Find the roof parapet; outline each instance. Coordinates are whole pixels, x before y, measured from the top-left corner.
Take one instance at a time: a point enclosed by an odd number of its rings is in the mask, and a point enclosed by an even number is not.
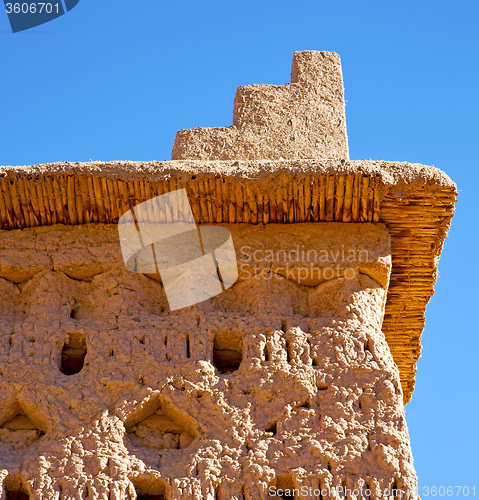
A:
[[[233,122],[231,127],[215,128],[198,128],[179,131],[176,136],[172,153],[172,159],[224,160],[257,160],[266,159],[277,160],[322,158],[337,159],[349,159],[346,128],[344,94],[340,57],[335,52],[304,51],[294,53],[291,75],[291,83],[282,86],[270,85],[254,85],[238,87],[234,101]]]

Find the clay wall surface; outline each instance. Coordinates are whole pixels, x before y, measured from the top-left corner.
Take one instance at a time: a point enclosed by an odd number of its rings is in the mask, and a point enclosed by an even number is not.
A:
[[[84,498],[124,499],[148,494],[171,500],[219,500],[266,499],[270,487],[324,488],[339,487],[371,489],[371,498],[380,498],[385,488],[414,489],[416,482],[405,419],[399,372],[381,329],[391,266],[391,241],[383,224],[304,223],[287,225],[222,224],[232,232],[240,271],[238,283],[222,294],[195,306],[170,313],[160,279],[126,271],[121,256],[116,225],[52,226],[0,232],[0,491],[24,489],[33,499]],[[300,250],[318,251],[319,259]],[[309,494],[297,498],[320,498]]]
[[[454,182],[438,169],[418,164],[388,162],[323,160],[279,161],[211,161],[205,162],[181,160],[169,162],[117,162],[61,163],[23,167],[0,167],[0,228],[7,230],[56,224],[74,225],[95,222],[115,224],[124,213],[139,203],[178,189],[186,189],[196,224],[286,224],[310,222],[381,223],[386,225],[391,236],[392,268],[383,330],[400,373],[405,403],[411,399],[414,388],[417,361],[421,352],[420,340],[425,320],[425,308],[434,291],[438,261],[454,210],[457,191]]]

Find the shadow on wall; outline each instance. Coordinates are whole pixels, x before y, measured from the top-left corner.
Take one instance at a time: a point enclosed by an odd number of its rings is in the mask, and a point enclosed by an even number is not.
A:
[[[183,449],[188,447],[196,437],[196,433],[180,415],[176,415],[174,411],[168,411],[167,407],[159,402],[153,410],[146,413],[146,417],[141,415],[140,420],[131,425],[127,425],[127,433],[128,439],[133,446],[142,447],[159,450],[166,449]]]
[[[44,431],[40,430],[32,421],[21,407],[16,402],[3,416],[3,421],[0,422],[0,441],[13,451],[23,450],[39,439],[44,435]],[[9,487],[13,491],[18,483],[13,479],[7,481],[7,492]]]
[[[166,496],[167,484],[160,479],[156,479],[149,477],[139,477],[132,479],[137,495],[137,500],[165,500]]]

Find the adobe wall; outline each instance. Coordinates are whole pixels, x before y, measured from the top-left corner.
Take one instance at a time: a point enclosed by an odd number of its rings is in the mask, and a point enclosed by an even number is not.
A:
[[[285,225],[222,224],[232,232],[241,275],[234,287],[206,302],[170,313],[161,281],[124,269],[116,225],[53,226],[0,232],[0,498],[22,489],[34,499],[123,499],[150,494],[170,500],[265,500],[272,488],[312,487],[313,493],[296,498],[317,498],[314,488],[370,489],[370,498],[382,498],[386,488],[413,489],[416,485],[398,372],[381,329],[391,265],[390,236],[383,224],[306,223]],[[317,252],[303,254],[298,248]]]

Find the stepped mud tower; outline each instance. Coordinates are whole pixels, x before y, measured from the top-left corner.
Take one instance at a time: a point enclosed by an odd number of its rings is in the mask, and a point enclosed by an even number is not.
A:
[[[294,57],[291,83],[283,86],[259,85],[237,89],[232,128],[179,131],[173,149],[173,161],[141,163],[120,162],[1,167],[0,179],[0,498],[73,499],[264,500],[294,489],[294,498],[313,499],[349,498],[415,497],[416,480],[403,407],[412,395],[426,304],[432,295],[439,257],[453,212],[457,188],[439,169],[415,164],[348,160],[340,57],[328,52],[299,52]],[[210,300],[171,312],[160,276],[132,273],[124,267],[116,224],[121,216],[143,201],[185,188],[197,225],[225,225],[232,234],[238,262],[239,279],[232,287]],[[168,219],[172,215],[151,213],[151,217]]]

